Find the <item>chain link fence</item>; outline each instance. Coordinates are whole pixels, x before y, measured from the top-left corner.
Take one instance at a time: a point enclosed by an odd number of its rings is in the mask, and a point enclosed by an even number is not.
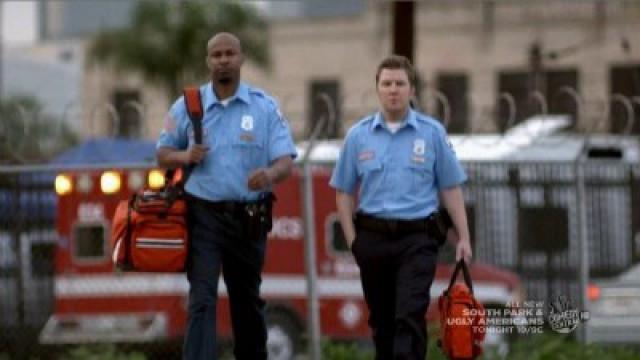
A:
[[[536,138],[533,133],[524,132],[526,146],[501,160],[463,160],[470,179],[464,188],[475,260],[517,273],[530,299],[549,300],[559,295],[581,300],[579,249],[581,238],[580,210],[586,212],[586,233],[591,277],[608,277],[618,274],[640,260],[640,172],[637,138],[617,136],[617,146],[589,146],[610,119],[611,107],[603,109],[601,118],[587,126],[584,133]],[[3,144],[2,162],[14,164],[0,166],[0,315],[0,358],[5,354],[11,358],[54,357],[68,352],[70,348],[40,344],[40,334],[58,305],[68,314],[73,314],[74,307],[61,301],[57,306],[55,276],[69,276],[56,272],[56,263],[69,254],[70,239],[60,236],[62,219],[78,215],[61,205],[54,191],[54,180],[57,174],[70,171],[67,165],[23,165],[32,162],[42,162],[51,147],[39,147],[38,156],[25,155],[30,143],[20,142],[17,148]],[[142,343],[143,352],[152,358],[179,358],[183,323],[171,323],[172,339]],[[480,152],[493,150],[497,147],[514,145],[506,132],[490,138],[471,133],[458,135],[458,143],[474,144]],[[625,133],[631,133],[635,123],[638,99],[615,95],[608,103],[621,105],[626,117]],[[325,104],[322,117],[331,126],[346,127],[337,116],[337,105],[326,94],[318,99]],[[499,104],[508,107],[506,124],[515,124],[516,102],[504,93]],[[26,125],[30,120],[24,111],[13,112],[24,125],[17,133],[27,139],[35,127]],[[440,94],[436,99],[441,104],[443,123],[448,124],[450,113],[447,98]],[[583,102],[575,92],[565,88],[563,96],[573,97],[578,114],[583,113]],[[544,120],[548,109],[544,97],[533,96]],[[84,283],[84,288],[74,288],[78,292],[94,291],[101,294],[100,284]],[[186,282],[182,280],[164,281],[181,292]],[[334,200],[316,197],[315,206],[323,206]],[[3,137],[17,136],[4,125],[0,131]],[[184,303],[174,299],[171,306],[184,312]],[[57,138],[58,126],[43,135],[50,138]],[[108,111],[118,129],[118,113],[112,109]],[[585,197],[580,199],[577,187],[583,181]],[[141,104],[129,105],[141,114],[145,112]],[[78,171],[100,168],[102,164],[91,164],[91,169],[74,169]],[[145,307],[159,306],[146,299]],[[108,297],[98,298],[95,303],[109,301]],[[301,324],[293,324],[301,330],[304,326],[304,316]],[[167,320],[148,318],[149,323]],[[104,168],[119,169],[116,164]],[[102,210],[108,213],[110,204]]]
[[[576,191],[576,166],[584,166],[586,191],[587,235],[589,250],[590,276],[605,277],[618,274],[640,260],[640,165],[599,159],[578,165],[574,162],[465,162],[469,177],[465,193],[476,261],[497,266],[518,273],[526,290],[527,298],[549,300],[561,294],[579,300],[579,234],[578,213],[580,204]],[[55,273],[56,251],[63,251],[67,243],[57,235],[56,216],[71,216],[56,206],[56,196],[53,190],[53,179],[57,169],[13,169],[1,168],[0,173],[0,250],[0,287],[3,295],[0,299],[1,326],[0,353],[45,355],[44,348],[39,345],[38,336],[54,309],[54,281]],[[158,343],[155,351],[166,348],[167,344]],[[146,351],[153,351],[155,345],[149,345]],[[176,355],[156,353],[171,358]]]
[[[546,95],[538,91],[523,94],[503,92],[498,94],[494,104],[481,104],[469,94],[461,98],[450,98],[435,88],[426,87],[422,90],[423,98],[412,100],[413,106],[439,119],[447,129],[451,127],[459,136],[472,136],[493,131],[503,134],[516,125],[532,117],[547,117],[563,113],[569,120],[566,128],[586,136],[600,134],[631,135],[640,133],[640,97],[614,94],[606,98],[585,100],[575,87],[564,86]],[[100,103],[85,105],[80,109],[76,103],[68,104],[62,114],[51,115],[27,101],[17,101],[0,108],[2,119],[0,127],[0,162],[12,164],[39,163],[68,146],[76,144],[80,138],[119,137],[135,139],[154,138],[162,128],[166,109],[158,109],[142,102],[130,100],[120,104]],[[320,139],[342,137],[350,125],[362,117],[376,110],[375,91],[366,91],[361,94],[355,94],[339,97],[335,94],[319,93],[314,97],[313,106],[307,115],[303,113],[299,104],[305,101],[299,94],[286,94],[281,97],[280,108],[289,121],[295,139],[304,139],[322,118],[326,120],[319,134]],[[466,103],[463,115],[455,104]]]
[[[579,213],[581,206],[586,206],[590,275],[597,278],[608,277],[619,274],[640,260],[640,201],[638,189],[640,182],[640,166],[617,161],[593,160],[579,165],[573,162],[499,163],[466,163],[470,179],[465,189],[465,193],[476,260],[512,270],[520,276],[526,288],[527,297],[549,301],[559,295],[564,295],[574,299],[580,299],[579,284]],[[577,168],[583,166],[585,173],[586,198],[582,202],[577,193]]]

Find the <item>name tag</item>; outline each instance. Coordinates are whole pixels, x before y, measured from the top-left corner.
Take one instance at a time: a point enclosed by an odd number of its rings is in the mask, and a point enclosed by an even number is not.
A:
[[[425,163],[425,157],[423,156],[413,155],[412,157],[412,161],[415,163]]]
[[[375,156],[375,155],[374,151],[369,150],[367,151],[363,151],[358,154],[358,160],[360,161],[364,161],[373,159]]]
[[[255,139],[254,135],[251,133],[250,133],[247,132],[240,135],[240,140],[247,142],[253,142]]]

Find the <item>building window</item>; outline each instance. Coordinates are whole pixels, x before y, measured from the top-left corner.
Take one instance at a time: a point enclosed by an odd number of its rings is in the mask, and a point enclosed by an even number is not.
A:
[[[537,252],[552,253],[566,251],[569,245],[569,230],[568,226],[569,222],[567,209],[553,206],[543,206],[541,207],[522,207],[518,209],[518,231],[520,248],[525,252]],[[553,228],[553,232],[548,230]]]
[[[610,96],[617,94],[624,96],[630,101],[635,97],[640,97],[640,64],[631,65],[615,66],[610,69]],[[640,104],[637,102],[632,102],[634,117],[632,126],[624,104],[620,101],[612,98],[610,111],[611,119],[611,130],[615,133],[625,133],[640,134]]]
[[[137,90],[124,90],[120,89],[113,92],[113,104],[118,115],[119,120],[117,132],[117,137],[134,138],[139,138],[142,134],[142,119],[140,99],[140,92]]]
[[[568,114],[571,118],[572,124],[576,124],[580,119],[578,118],[577,105],[574,99],[562,91],[563,87],[568,87],[578,91],[578,74],[576,69],[567,69],[565,70],[558,70],[548,71],[545,73],[546,79],[546,91],[545,95],[549,108],[549,113],[554,114]]]
[[[467,99],[468,83],[468,76],[463,73],[447,73],[438,75],[436,80],[438,89],[446,99],[449,109],[449,121],[447,129],[449,133],[463,133],[467,130],[468,122],[468,103]],[[440,98],[437,101],[437,116],[444,124],[445,120],[445,106]]]
[[[338,80],[315,80],[310,82],[309,101],[309,105],[310,112],[308,117],[307,136],[311,134],[316,125],[322,120],[325,124],[319,134],[318,138],[339,138],[341,135],[341,128],[340,124],[341,116],[339,97],[340,97],[340,89]]]
[[[509,127],[531,116],[530,110],[527,106],[527,99],[529,92],[529,77],[527,72],[501,72],[499,75],[497,101],[499,112],[498,110],[497,126],[499,131],[503,132]],[[511,111],[510,106],[501,96],[506,93],[513,97],[514,103],[516,110],[516,115],[515,119],[510,119]]]
[[[100,223],[86,224],[82,223],[75,226],[73,234],[74,244],[73,253],[75,258],[79,260],[90,260],[103,259],[106,254],[106,229],[105,225]]]
[[[512,126],[542,112],[540,105],[532,96],[533,92],[531,77],[529,71],[505,71],[499,73],[498,86],[498,100],[499,108],[498,129],[503,132],[508,126]],[[574,68],[561,70],[548,70],[543,73],[540,90],[544,97],[550,114],[566,114],[570,116],[573,124],[579,121],[577,109],[574,99],[562,91],[562,87],[569,87],[577,91],[578,87],[578,72]],[[515,120],[509,125],[509,116],[510,112],[508,102],[499,97],[504,93],[511,94],[515,103]]]

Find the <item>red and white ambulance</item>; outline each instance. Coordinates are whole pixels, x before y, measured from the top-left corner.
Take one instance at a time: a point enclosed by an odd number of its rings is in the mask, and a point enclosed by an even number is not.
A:
[[[161,172],[150,166],[129,166],[79,169],[59,174],[56,179],[58,240],[55,263],[55,310],[40,334],[40,342],[50,344],[65,344],[107,342],[158,342],[176,340],[183,336],[186,324],[188,284],[184,274],[128,273],[114,271],[107,245],[112,217],[118,202],[143,187],[162,180]],[[367,308],[363,297],[356,264],[344,241],[335,208],[335,193],[328,183],[339,149],[339,143],[320,143],[311,155],[316,237],[315,249],[318,279],[317,283],[322,335],[333,339],[370,339]],[[267,313],[270,357],[276,359],[291,359],[306,328],[307,298],[304,253],[304,235],[301,167],[296,169],[293,176],[277,186],[275,192],[278,200],[274,208],[274,226],[269,238],[261,292],[268,304]],[[522,300],[521,285],[515,274],[475,262],[471,267],[476,297],[488,307],[503,307],[508,302]],[[217,334],[228,340],[232,335],[225,284],[220,280]],[[438,265],[431,295],[436,298],[448,283],[452,268],[451,263]],[[426,315],[429,320],[437,319],[435,300]]]

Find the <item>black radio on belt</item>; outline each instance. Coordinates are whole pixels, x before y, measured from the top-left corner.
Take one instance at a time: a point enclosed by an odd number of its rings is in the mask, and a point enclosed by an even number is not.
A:
[[[273,203],[276,199],[275,195],[271,192],[267,192],[261,194],[257,201],[246,204],[244,209],[249,219],[249,232],[251,237],[253,237],[263,232],[263,231],[267,233],[272,229],[272,211]]]
[[[429,227],[432,229],[429,232],[431,236],[437,239],[439,244],[442,245],[446,241],[447,235],[448,230],[453,227],[453,223],[451,218],[446,208],[440,207],[436,212],[432,214],[433,220],[433,225]]]

